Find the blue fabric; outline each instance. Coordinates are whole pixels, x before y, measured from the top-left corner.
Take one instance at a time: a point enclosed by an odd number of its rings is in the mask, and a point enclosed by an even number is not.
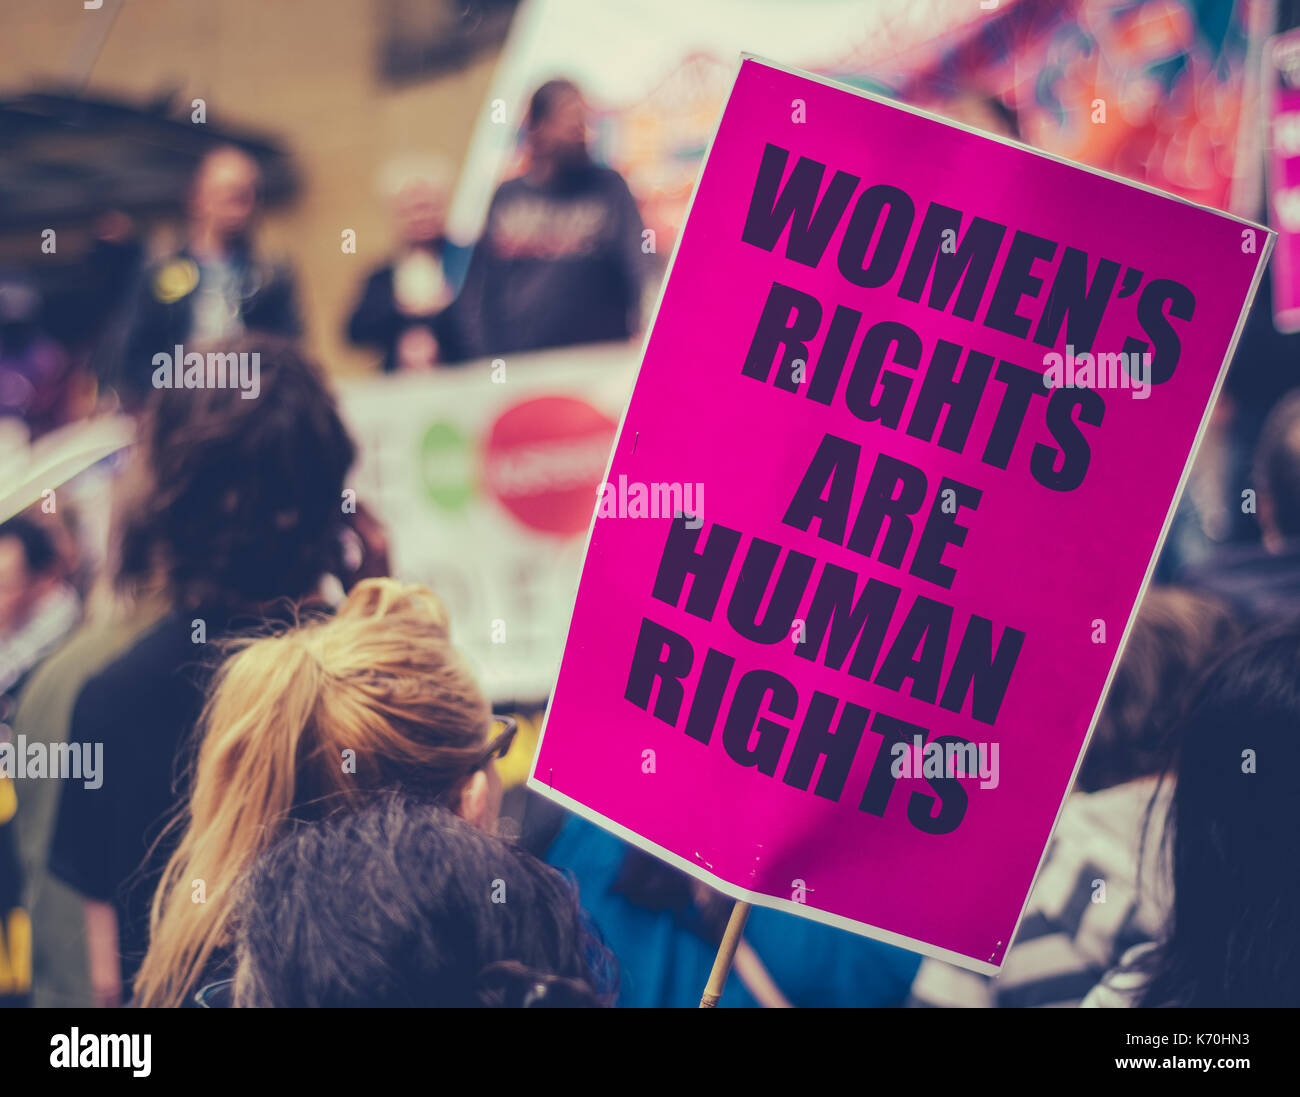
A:
[[[618,959],[620,978],[619,1006],[697,1008],[717,948],[686,928],[673,912],[648,911],[610,892],[629,846],[582,818],[570,816],[549,849],[545,860],[575,877],[583,904]],[[876,1007],[902,1004],[921,960],[918,955],[790,914],[754,906],[744,935],[786,998],[797,1007]],[[758,1004],[733,970],[720,1001],[720,1007],[754,1007]]]

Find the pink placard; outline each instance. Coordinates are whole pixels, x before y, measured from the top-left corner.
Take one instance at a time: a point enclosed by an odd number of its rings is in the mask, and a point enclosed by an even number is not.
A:
[[[992,973],[1000,966],[1077,766],[1273,240],[1269,230],[804,74],[746,57],[719,123],[654,320],[596,513],[560,671],[529,786],[735,897],[799,914]]]

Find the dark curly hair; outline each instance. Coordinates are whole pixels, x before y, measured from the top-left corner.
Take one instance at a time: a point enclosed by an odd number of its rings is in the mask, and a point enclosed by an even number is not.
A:
[[[341,564],[342,488],[356,451],[319,369],[288,340],[257,333],[202,348],[206,352],[258,354],[260,381],[257,397],[248,399],[240,388],[156,389],[144,409],[139,435],[152,478],[151,487],[124,517],[118,583],[131,588],[161,573],[171,598],[180,606],[238,607],[309,594],[324,574],[337,572]]]
[[[237,884],[233,1004],[243,1007],[553,1007],[610,1005],[617,994],[617,964],[579,905],[575,889],[562,875],[518,846],[478,830],[445,809],[394,792],[361,809],[298,827],[257,859]]]

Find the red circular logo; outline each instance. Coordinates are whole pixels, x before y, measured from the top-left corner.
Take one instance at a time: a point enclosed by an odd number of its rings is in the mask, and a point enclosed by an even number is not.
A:
[[[484,474],[489,491],[514,517],[532,530],[569,537],[588,529],[618,424],[587,402],[571,397],[548,396],[528,400],[510,407],[496,420],[487,436],[484,454]]]

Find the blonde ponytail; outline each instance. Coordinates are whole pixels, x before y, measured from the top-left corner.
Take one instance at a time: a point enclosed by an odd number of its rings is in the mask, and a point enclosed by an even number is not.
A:
[[[186,826],[152,901],[150,946],[135,983],[136,999],[144,1006],[181,1005],[217,953],[228,945],[233,922],[232,885],[253,860],[283,833],[292,819],[324,816],[396,788],[430,799],[451,793],[485,740],[490,716],[486,700],[461,656],[451,647],[445,610],[432,592],[383,578],[359,583],[334,618],[295,628],[281,635],[244,641],[220,669],[200,724],[201,739],[188,804],[177,824]],[[203,902],[195,899],[201,881]]]

